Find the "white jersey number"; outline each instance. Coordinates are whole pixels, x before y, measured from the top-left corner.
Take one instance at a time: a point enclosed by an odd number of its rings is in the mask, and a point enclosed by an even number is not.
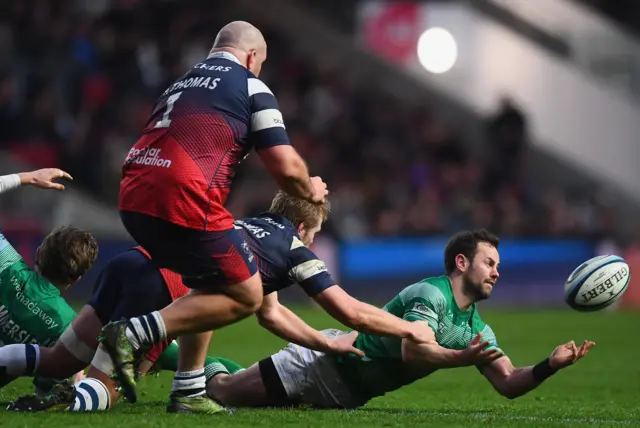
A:
[[[182,92],[178,92],[168,97],[166,105],[166,110],[162,117],[162,119],[156,122],[155,128],[168,128],[171,123],[170,114],[174,107],[175,102],[180,98]]]

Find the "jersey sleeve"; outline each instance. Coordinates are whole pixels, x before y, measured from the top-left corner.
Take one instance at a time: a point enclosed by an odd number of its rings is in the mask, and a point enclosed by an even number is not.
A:
[[[503,355],[506,355],[502,349],[498,345],[495,333],[489,325],[485,325],[481,331],[482,335],[482,340],[490,342],[483,350],[489,350],[495,348],[499,350]],[[483,373],[483,369],[488,365],[476,365],[477,370],[481,373]]]
[[[435,333],[436,332],[442,315],[446,309],[446,299],[440,290],[436,287],[427,283],[419,283],[411,286],[402,293],[402,297],[404,308],[403,320],[412,321],[426,321]]]
[[[0,273],[6,269],[16,263],[22,260],[22,258],[19,254],[14,248],[8,241],[3,234],[0,233]]]
[[[9,175],[0,176],[0,193],[2,193],[15,188],[19,187],[21,184],[21,180],[19,174],[11,174]]]
[[[45,340],[50,344],[40,343],[43,345],[48,346],[52,346],[70,325],[77,314],[67,303],[62,296],[58,296],[42,304],[43,312],[49,314],[51,317],[46,317],[40,316],[39,319],[42,322],[39,324],[38,330],[43,332],[43,335],[47,337]]]
[[[489,344],[484,349],[487,350],[495,348],[504,354],[504,352],[499,346],[496,337],[495,333],[489,325],[485,325],[481,332],[482,336],[482,340],[489,342]]]
[[[308,296],[312,297],[316,295],[335,284],[335,282],[327,269],[325,263],[316,256],[312,251],[305,247],[299,239],[294,237],[288,265],[288,275],[291,280],[299,284]]]
[[[256,78],[248,78],[248,91],[251,107],[251,117],[249,135],[250,143],[258,150],[279,145],[290,145],[283,118],[276,98],[270,89],[260,80]]]

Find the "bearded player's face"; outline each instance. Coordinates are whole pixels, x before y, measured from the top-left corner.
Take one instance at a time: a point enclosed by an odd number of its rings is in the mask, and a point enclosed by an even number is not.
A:
[[[492,290],[496,283],[499,276],[498,269],[500,260],[498,250],[490,244],[484,242],[480,242],[477,247],[477,251],[473,260],[468,269],[464,273],[463,278],[467,291],[471,294],[475,296],[476,300],[480,300],[487,299],[490,295]]]

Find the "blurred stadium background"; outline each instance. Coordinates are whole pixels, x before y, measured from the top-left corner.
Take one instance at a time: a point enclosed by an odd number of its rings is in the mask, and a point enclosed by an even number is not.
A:
[[[333,215],[314,247],[346,289],[368,300],[385,300],[410,281],[440,273],[446,236],[462,228],[486,227],[502,236],[502,277],[491,304],[535,308],[562,305],[563,282],[578,263],[596,254],[613,253],[625,256],[633,271],[640,271],[640,140],[640,2],[629,0],[503,0],[404,2],[320,0],[202,0],[19,0],[0,3],[0,172],[4,174],[46,166],[61,166],[76,178],[63,195],[23,188],[0,198],[0,228],[28,259],[45,233],[58,224],[72,224],[92,230],[101,242],[99,265],[132,243],[120,223],[116,208],[121,163],[147,118],[153,103],[165,86],[207,55],[218,28],[234,19],[249,20],[265,33],[269,55],[261,77],[278,96],[292,142],[308,161],[313,175],[321,175],[329,184]],[[252,215],[266,208],[276,188],[254,154],[242,166],[228,206],[236,217]],[[625,296],[626,306],[640,305],[640,283],[636,277]],[[82,300],[91,293],[91,274],[72,294]]]

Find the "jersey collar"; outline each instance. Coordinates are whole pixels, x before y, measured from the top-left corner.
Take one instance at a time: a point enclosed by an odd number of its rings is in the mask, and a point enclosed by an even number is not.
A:
[[[241,65],[240,60],[234,55],[228,52],[224,51],[219,51],[211,53],[210,53],[207,58],[207,59],[218,58],[226,59],[237,63]]]

